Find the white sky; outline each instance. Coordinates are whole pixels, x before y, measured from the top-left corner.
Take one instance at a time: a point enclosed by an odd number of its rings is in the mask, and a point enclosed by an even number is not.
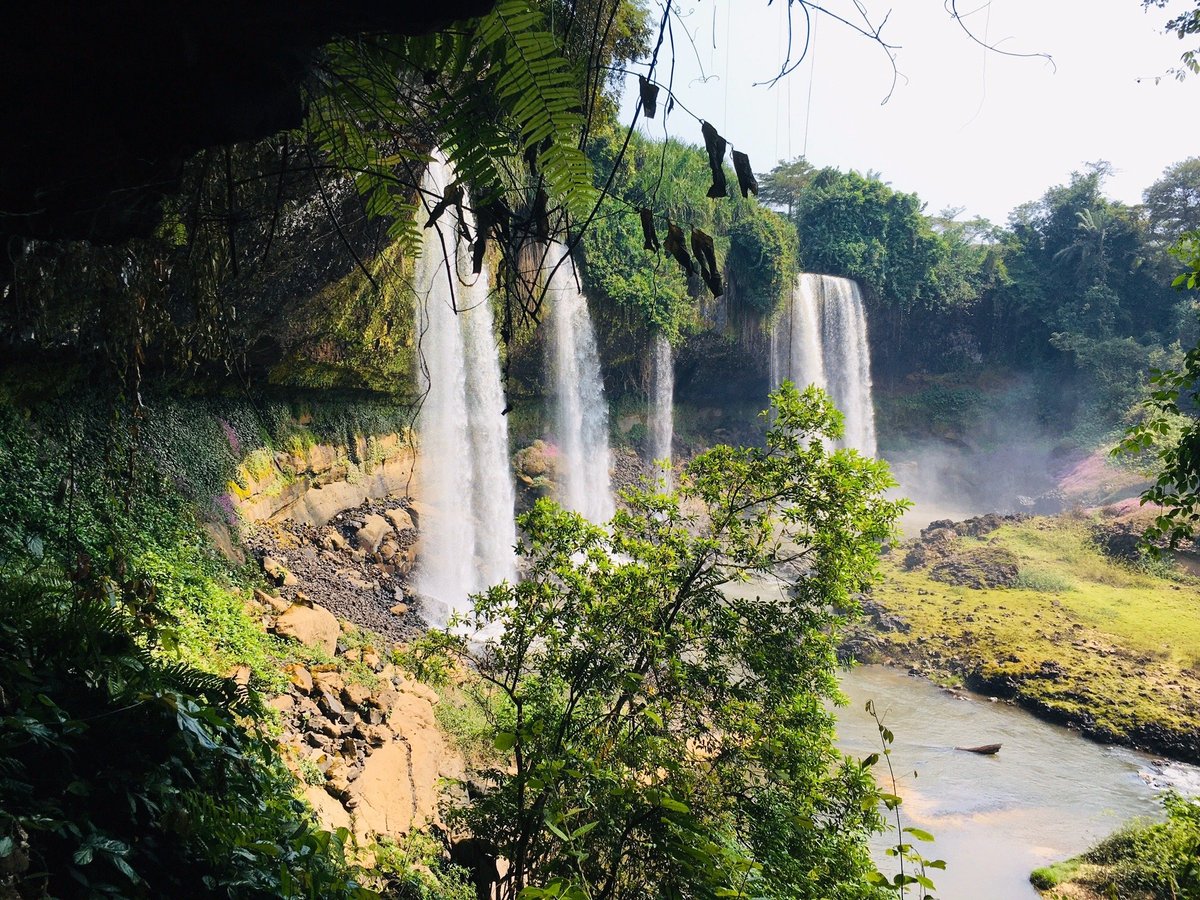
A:
[[[861,0],[874,19],[893,10],[882,36],[895,45],[901,76],[890,102],[880,105],[891,84],[891,65],[880,48],[828,17],[817,21],[813,55],[775,87],[753,86],[777,73],[785,49],[788,0],[693,0],[675,0],[682,20],[675,20],[676,94],[685,107],[711,122],[731,144],[748,153],[756,171],[768,171],[776,161],[805,153],[813,165],[876,171],[896,189],[920,194],[930,214],[954,206],[1003,224],[1014,206],[1037,197],[1091,160],[1107,159],[1117,171],[1107,185],[1108,195],[1133,204],[1168,165],[1200,153],[1200,75],[1180,83],[1167,74],[1187,45],[1162,30],[1171,9],[1144,12],[1138,0],[991,0],[959,0],[974,31],[1009,51],[1050,53],[1058,70],[1042,59],[1016,59],[986,51],[963,34],[939,0]],[[668,123],[672,135],[701,144],[698,122],[676,109]],[[826,7],[849,18],[856,16],[852,0],[825,0]],[[667,82],[670,49],[665,45],[655,79]],[[636,98],[636,81],[625,90],[626,121]],[[663,136],[660,118],[641,126],[649,135]],[[797,41],[802,40],[802,15],[794,10]],[[657,24],[662,0],[651,0],[652,16]]]

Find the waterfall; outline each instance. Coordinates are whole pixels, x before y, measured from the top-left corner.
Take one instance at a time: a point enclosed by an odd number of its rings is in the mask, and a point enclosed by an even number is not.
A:
[[[826,389],[829,379],[826,373],[826,361],[821,330],[821,307],[824,276],[815,276],[802,273],[797,276],[796,287],[792,298],[790,343],[791,379],[801,389],[811,384]]]
[[[872,457],[877,453],[866,315],[859,287],[853,280],[831,276],[800,273],[789,306],[770,332],[770,377],[773,387],[788,379],[802,389],[810,384],[825,388],[845,418],[845,434],[840,444]]]
[[[664,460],[669,464],[666,473],[667,487],[671,484],[669,465],[672,459],[674,378],[672,349],[667,337],[657,332],[652,342],[652,392],[648,415],[652,457],[655,462]]]
[[[507,425],[497,345],[494,337],[486,267],[477,277],[470,270],[470,253],[452,217],[456,214],[448,209],[439,227],[427,228],[414,276],[420,346],[418,381],[425,394],[417,422],[420,444],[418,494],[423,504],[417,589],[423,595],[445,604],[448,613],[470,611],[469,596],[505,579],[515,580],[514,488],[509,456]],[[421,189],[440,197],[455,176],[445,159],[437,153],[423,180]],[[467,230],[474,231],[474,223],[465,212]]]
[[[594,331],[586,300],[578,285],[575,268],[564,244],[554,242],[548,246],[546,262],[550,274],[546,294],[550,307],[550,339],[547,343],[554,397],[554,431],[559,453],[557,469],[558,500],[565,508],[578,512],[594,523],[605,523],[614,512],[610,475],[610,456],[608,440],[608,416]]]
[[[850,279],[803,275],[800,278],[820,278],[824,289],[823,344],[825,355],[825,371],[830,393],[845,418],[844,445],[858,449],[863,455],[873,457],[876,452],[876,439],[869,349],[865,311],[858,284]]]

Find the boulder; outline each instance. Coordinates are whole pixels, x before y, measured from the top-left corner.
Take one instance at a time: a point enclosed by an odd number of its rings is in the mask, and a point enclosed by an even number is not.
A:
[[[313,808],[321,825],[328,829],[345,828],[350,828],[352,823],[350,814],[340,802],[320,787],[309,786],[304,789],[304,798]]]
[[[310,697],[304,695],[300,695],[296,697],[295,709],[298,719],[311,721],[320,716],[320,709]]]
[[[367,743],[373,747],[380,747],[393,739],[393,732],[386,725],[380,724],[367,724],[358,726],[356,730]]]
[[[318,702],[320,706],[330,717],[339,718],[344,718],[346,714],[346,709],[337,696],[323,689],[319,690],[319,697]],[[338,733],[340,736],[340,728]]]
[[[313,678],[308,669],[301,665],[297,664],[291,664],[284,668],[288,675],[290,684],[304,694],[311,694],[314,684]]]
[[[349,549],[349,545],[347,541],[337,529],[327,525],[321,532],[317,542],[325,549],[332,552],[343,551]]]
[[[337,620],[332,613],[317,604],[310,607],[294,605],[278,616],[275,626],[276,634],[296,639],[306,646],[321,648],[326,654],[332,656],[336,650],[337,641],[340,631]]]
[[[292,585],[297,584],[297,579],[283,563],[274,557],[267,556],[262,559],[262,569],[269,579],[277,586]]]
[[[357,548],[367,553],[374,553],[379,547],[384,538],[391,532],[392,526],[388,519],[378,514],[371,514],[365,518],[363,525],[356,533],[355,542]]]
[[[257,588],[254,591],[254,599],[277,615],[286,611],[290,607],[290,602],[280,597],[269,594]]]
[[[361,709],[366,707],[371,697],[371,691],[369,687],[360,683],[351,683],[346,685],[342,692],[342,699],[347,703],[354,707]]]
[[[405,547],[399,548],[396,554],[391,561],[396,567],[401,574],[409,574],[415,566],[417,555],[417,544],[413,543]]]
[[[385,515],[396,531],[414,530],[416,526],[410,514],[404,508],[397,508],[386,510]]]
[[[313,679],[317,689],[337,696],[341,694],[346,685],[344,678],[339,672],[331,669],[326,669],[313,672]]]

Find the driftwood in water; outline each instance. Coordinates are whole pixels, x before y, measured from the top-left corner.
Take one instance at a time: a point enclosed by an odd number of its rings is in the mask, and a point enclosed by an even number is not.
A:
[[[994,755],[1002,748],[1000,743],[969,747],[956,747],[957,750],[974,753],[982,755]]]

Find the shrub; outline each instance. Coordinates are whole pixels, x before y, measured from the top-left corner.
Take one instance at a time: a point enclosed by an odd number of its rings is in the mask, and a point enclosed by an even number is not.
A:
[[[17,896],[93,897],[97,896],[374,897],[354,882],[343,852],[349,833],[320,831],[292,792],[295,783],[253,727],[260,709],[254,696],[230,681],[169,660],[162,647],[157,589],[150,579],[123,575],[126,565],[117,555],[105,570],[83,557],[70,579],[10,562],[0,577],[0,854],[0,892]]]

